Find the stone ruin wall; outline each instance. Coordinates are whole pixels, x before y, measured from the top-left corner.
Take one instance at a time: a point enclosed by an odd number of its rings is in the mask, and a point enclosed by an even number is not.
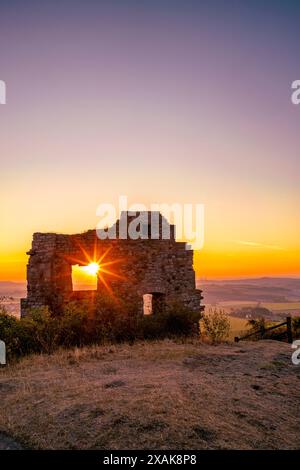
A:
[[[192,250],[186,250],[184,242],[176,242],[174,236],[174,227],[172,226],[171,239],[140,239],[134,240],[128,239],[102,240],[98,238],[95,230],[91,230],[81,234],[73,235],[67,235],[51,233],[34,233],[32,247],[28,253],[30,257],[27,267],[27,298],[21,300],[21,315],[24,316],[32,307],[49,306],[53,312],[60,312],[65,304],[75,299],[86,298],[92,299],[95,291],[73,291],[72,282],[72,265],[84,265],[89,264],[83,253],[98,259],[107,251],[107,255],[102,262],[113,261],[112,271],[121,278],[102,273],[103,277],[108,283],[113,293],[117,298],[140,305],[141,315],[143,311],[143,294],[159,294],[164,297],[164,302],[176,302],[181,303],[198,312],[204,308],[200,306],[201,296],[201,291],[196,289],[193,265],[193,254]],[[97,293],[101,296],[101,292],[107,292],[103,283],[98,278]]]

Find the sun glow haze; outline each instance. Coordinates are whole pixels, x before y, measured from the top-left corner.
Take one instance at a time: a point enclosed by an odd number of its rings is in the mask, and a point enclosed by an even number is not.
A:
[[[83,270],[88,274],[92,276],[96,276],[100,268],[99,264],[95,262],[93,262],[88,265],[83,267]]]

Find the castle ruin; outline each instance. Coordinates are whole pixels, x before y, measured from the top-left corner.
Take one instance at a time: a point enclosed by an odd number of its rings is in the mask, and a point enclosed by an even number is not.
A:
[[[25,316],[30,309],[37,307],[48,306],[52,312],[60,312],[68,302],[75,300],[88,299],[92,301],[95,291],[74,291],[72,283],[72,265],[86,266],[91,260],[98,262],[100,267],[97,277],[97,287],[96,292],[99,297],[108,290],[117,298],[122,299],[140,306],[141,316],[148,308],[148,313],[154,313],[164,307],[169,302],[182,304],[197,312],[203,311],[201,291],[196,289],[195,274],[193,267],[193,250],[186,250],[186,243],[175,241],[175,225],[169,225],[165,218],[159,213],[159,229],[153,238],[151,230],[151,212],[145,213],[147,222],[140,228],[142,236],[136,239],[124,238],[124,233],[120,234],[120,219],[116,222],[115,227],[117,235],[115,239],[99,239],[96,230],[90,230],[81,234],[69,235],[53,233],[34,233],[27,268],[27,298],[21,300],[21,316]],[[120,218],[127,218],[127,226],[137,215],[133,215],[128,212],[122,212]],[[163,224],[168,224],[170,235],[168,239],[164,238],[162,228]]]

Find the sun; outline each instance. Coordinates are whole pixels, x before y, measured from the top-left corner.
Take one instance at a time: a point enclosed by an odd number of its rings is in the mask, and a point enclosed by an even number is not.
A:
[[[79,244],[79,248],[82,253],[82,258],[77,257],[67,256],[68,261],[72,266],[72,272],[76,270],[76,266],[79,268],[78,275],[81,280],[86,284],[93,280],[93,290],[100,289],[102,284],[112,296],[115,297],[109,282],[111,278],[116,278],[122,280],[126,280],[125,276],[111,269],[112,266],[122,262],[124,258],[115,258],[110,261],[105,260],[112,247],[111,246],[101,253],[97,247],[97,243],[95,242],[93,255],[89,254],[89,251]]]
[[[95,262],[91,262],[90,264],[84,267],[84,271],[85,270],[87,274],[95,276],[98,272],[100,268],[99,264]]]

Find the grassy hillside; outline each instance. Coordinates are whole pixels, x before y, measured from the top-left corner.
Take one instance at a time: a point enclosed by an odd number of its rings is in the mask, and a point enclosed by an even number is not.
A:
[[[300,406],[300,366],[292,365],[290,345],[273,341],[264,341],[212,346],[195,341],[180,343],[165,340],[158,342],[145,342],[128,345],[93,347],[59,352],[51,356],[31,356],[14,365],[0,371],[0,434],[5,432],[25,447],[39,449],[87,449],[91,448],[104,449],[190,449],[212,449],[227,448],[253,449],[300,448],[299,426]]]

